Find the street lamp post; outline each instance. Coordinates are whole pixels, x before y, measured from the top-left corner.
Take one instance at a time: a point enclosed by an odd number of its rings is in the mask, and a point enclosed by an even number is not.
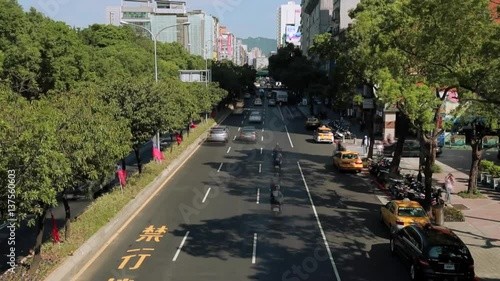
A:
[[[134,26],[142,29],[148,32],[152,37],[154,44],[154,65],[155,79],[155,83],[158,82],[158,70],[157,49],[157,39],[160,33],[167,29],[179,26],[185,26],[190,25],[190,22],[186,22],[179,24],[168,26],[158,31],[156,34],[152,32],[152,30],[140,25],[121,20],[120,22],[121,24]],[[158,148],[160,148],[160,133],[158,130],[156,137]]]

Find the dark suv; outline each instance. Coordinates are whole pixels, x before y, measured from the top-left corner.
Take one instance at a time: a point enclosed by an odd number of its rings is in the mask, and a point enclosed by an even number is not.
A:
[[[397,232],[391,237],[390,244],[390,249],[392,253],[398,253],[402,258],[406,262],[410,265],[410,274],[411,280],[464,280],[471,281],[475,279],[474,265],[474,261],[467,247],[464,243],[457,235],[447,228],[443,227],[428,225],[411,225],[403,228]]]

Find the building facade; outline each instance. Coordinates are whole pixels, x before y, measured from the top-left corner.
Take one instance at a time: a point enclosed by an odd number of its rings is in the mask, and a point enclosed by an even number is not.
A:
[[[349,10],[356,8],[360,0],[334,0],[334,4],[332,16],[332,34],[334,38],[338,40],[342,37],[344,32],[352,21],[348,14]]]
[[[200,10],[196,10],[188,13],[188,21],[190,22],[189,29],[189,43],[190,53],[192,54],[201,56],[205,59],[212,59],[215,48],[215,44],[212,42],[217,42],[216,38],[216,28],[218,23],[218,19]]]
[[[263,69],[268,67],[269,63],[269,61],[267,57],[263,56],[259,57],[257,57],[253,59],[253,63],[252,66],[257,70]]]
[[[333,11],[334,1],[332,0],[302,0],[301,5],[302,12],[301,17],[301,46],[304,54],[307,56],[308,49],[312,46],[315,36],[328,32],[332,32],[332,27],[331,20]]]
[[[277,13],[277,31],[276,36],[277,44],[277,48],[279,48],[286,45],[287,39],[296,45],[300,45],[300,39],[297,39],[295,35],[299,32],[301,20],[301,6],[293,1],[289,1],[288,3],[279,7]],[[296,38],[289,38],[293,36]]]

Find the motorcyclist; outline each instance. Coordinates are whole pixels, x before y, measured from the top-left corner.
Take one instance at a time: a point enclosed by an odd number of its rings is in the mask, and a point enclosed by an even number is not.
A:
[[[282,198],[282,194],[280,185],[272,183],[270,191],[271,191],[271,204],[281,204]]]
[[[277,143],[273,150],[273,156],[274,156],[278,153],[280,153],[281,155],[282,151],[282,150],[280,146],[279,147],[279,143]]]

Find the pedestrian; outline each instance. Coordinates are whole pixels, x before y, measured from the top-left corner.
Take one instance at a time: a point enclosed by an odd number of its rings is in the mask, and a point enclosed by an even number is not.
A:
[[[444,184],[446,195],[446,202],[451,204],[451,193],[453,192],[454,188],[455,180],[454,176],[450,173],[445,177],[445,184]]]
[[[365,135],[362,141],[361,145],[365,154],[366,152],[367,154],[369,145],[369,140],[367,136]]]

